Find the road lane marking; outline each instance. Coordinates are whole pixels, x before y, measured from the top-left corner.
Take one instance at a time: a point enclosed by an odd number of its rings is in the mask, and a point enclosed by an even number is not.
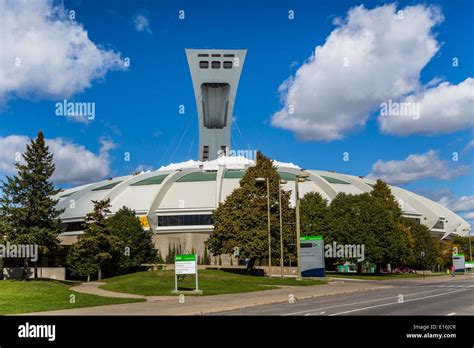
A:
[[[446,315],[448,316],[452,316],[456,314],[454,311],[453,313],[450,313]]]
[[[301,311],[284,314],[282,315],[284,316],[288,316],[300,314],[317,311],[325,309],[354,305],[358,304],[367,303],[384,300],[396,298],[398,298],[398,295],[393,295],[393,296],[382,298],[364,301],[338,305],[325,307],[320,307],[320,308]],[[431,289],[433,290],[428,290],[414,293],[406,294],[402,294],[405,296],[409,296],[423,293],[436,291],[439,289]]]
[[[377,305],[369,307],[361,308],[353,310],[342,312],[331,314],[329,316],[333,316],[355,312],[380,307],[397,304],[401,304],[397,302],[392,302],[394,303],[389,303]],[[439,294],[422,297],[414,299],[405,300],[403,303],[404,303],[431,298],[445,295],[460,292],[467,291],[467,289],[462,289],[460,290],[454,290]]]

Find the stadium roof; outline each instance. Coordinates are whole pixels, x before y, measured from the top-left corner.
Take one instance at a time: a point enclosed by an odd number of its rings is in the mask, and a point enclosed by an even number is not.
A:
[[[241,157],[229,157],[223,156],[212,161],[190,161],[171,164],[154,171],[143,172],[102,181],[65,190],[58,194],[59,201],[58,208],[65,210],[61,217],[65,223],[83,220],[86,214],[92,211],[93,205],[92,201],[110,198],[113,213],[125,206],[136,211],[137,215],[147,216],[151,229],[156,232],[184,232],[187,226],[158,226],[158,215],[203,214],[210,214],[235,188],[239,187],[239,181],[248,167],[253,165],[254,161]],[[472,226],[459,216],[440,204],[414,193],[394,186],[390,187],[402,209],[404,215],[416,220],[429,228],[436,237],[443,238],[456,235],[467,236]],[[306,170],[310,175],[308,180],[300,184],[301,196],[309,192],[318,192],[330,202],[340,192],[351,194],[358,194],[371,191],[375,181],[367,178],[319,170]],[[273,161],[282,178],[288,181],[282,188],[294,191],[294,178],[302,170],[294,164]],[[212,231],[212,226],[200,226],[201,230]],[[70,231],[65,234],[73,234],[78,232]],[[294,203],[294,192],[290,198]],[[192,230],[198,228],[193,225]]]

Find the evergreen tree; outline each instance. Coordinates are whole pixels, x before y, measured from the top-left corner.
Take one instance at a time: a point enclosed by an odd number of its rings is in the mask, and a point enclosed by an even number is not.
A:
[[[250,270],[257,260],[268,259],[267,190],[266,183],[255,182],[257,178],[269,178],[270,198],[270,214],[272,258],[278,261],[280,254],[279,201],[279,175],[271,160],[258,151],[255,165],[248,169],[240,182],[240,187],[234,190],[220,206],[213,213],[214,225],[214,230],[207,242],[208,249],[215,256],[223,254],[233,254],[235,247],[239,248],[240,258],[250,258],[248,266]],[[282,198],[284,254],[285,260],[294,255],[295,244],[294,223],[294,213],[289,204],[289,192],[283,190]]]
[[[209,256],[207,249],[207,245],[204,249],[204,252],[202,260],[202,264],[205,265],[210,265],[210,261]]]
[[[383,181],[379,179],[373,187],[372,191],[370,193],[371,196],[378,199],[391,211],[395,218],[399,219],[402,215],[402,210],[394,195],[393,195],[389,186]]]
[[[86,227],[83,234],[78,237],[78,241],[72,246],[68,259],[68,264],[74,274],[88,277],[97,270],[99,281],[102,277],[102,272],[113,270],[113,258],[117,253],[120,247],[120,239],[116,236],[112,234],[112,230],[107,221],[107,217],[110,213],[110,199],[98,201],[92,201],[94,204],[94,210],[85,217]]]
[[[139,270],[141,264],[146,263],[153,263],[157,261],[157,254],[152,241],[153,232],[149,231],[144,231],[140,221],[136,216],[134,211],[126,207],[123,207],[107,220],[108,226],[110,227],[112,236],[116,236],[119,240],[118,251],[114,258],[112,268],[108,271],[113,274],[123,274],[133,272]]]
[[[1,187],[3,194],[0,200],[0,233],[8,242],[16,244],[29,244],[38,245],[40,255],[44,255],[59,245],[58,236],[61,231],[59,215],[63,212],[56,209],[57,200],[52,197],[61,191],[54,188],[51,178],[55,170],[52,153],[50,153],[41,130],[35,139],[28,144],[25,151],[22,155],[25,164],[15,163],[17,174],[11,177],[7,176]],[[23,276],[25,279],[29,271],[29,261],[25,258]]]

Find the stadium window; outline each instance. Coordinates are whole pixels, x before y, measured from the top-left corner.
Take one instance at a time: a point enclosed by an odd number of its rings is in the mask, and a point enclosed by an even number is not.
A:
[[[211,54],[211,57],[221,57],[221,54]]]
[[[212,61],[211,65],[212,69],[219,69],[221,65],[220,62],[221,61]]]
[[[439,220],[434,226],[433,228],[436,229],[442,229],[440,230],[444,229],[444,222],[443,220]]]
[[[224,61],[223,64],[223,68],[226,69],[231,69],[233,65],[234,64],[230,61]]]
[[[81,231],[86,227],[84,226],[85,222],[83,221],[74,221],[76,222],[72,222],[66,223],[62,225],[63,229],[63,232],[70,232]]]
[[[168,215],[158,216],[158,226],[162,227],[173,226],[186,226],[209,225],[213,225],[212,214],[197,214],[195,215]]]
[[[233,57],[236,55],[232,54],[224,54],[223,57]]]
[[[209,62],[207,61],[200,61],[199,63],[199,67],[203,69],[207,69],[209,66]]]
[[[201,53],[202,54],[198,54],[198,57],[209,57],[209,54],[205,54]]]

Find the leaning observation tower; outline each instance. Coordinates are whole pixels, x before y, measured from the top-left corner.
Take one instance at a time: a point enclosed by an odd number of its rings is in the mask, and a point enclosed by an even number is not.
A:
[[[246,50],[197,49],[186,49],[186,54],[192,78],[198,115],[199,135],[198,160],[203,161],[215,160],[222,153],[228,153],[230,145],[233,109],[238,85],[246,54]]]

